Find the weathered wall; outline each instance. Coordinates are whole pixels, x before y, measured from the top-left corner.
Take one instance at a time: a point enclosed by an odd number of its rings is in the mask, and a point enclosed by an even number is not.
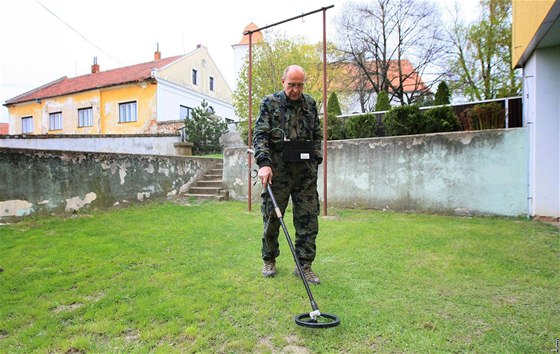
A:
[[[122,153],[160,155],[176,155],[177,152],[173,144],[179,142],[181,138],[176,134],[169,134],[165,135],[14,135],[0,136],[0,148],[14,148],[46,150],[56,150],[90,152]]]
[[[71,212],[85,208],[106,208],[125,203],[137,202],[155,198],[174,196],[184,191],[198,178],[215,165],[217,159],[173,156],[141,155],[75,152],[65,151],[48,151],[0,148],[0,220],[40,213],[58,213]]]
[[[327,201],[329,206],[406,210],[459,214],[488,214],[512,216],[523,215],[527,212],[528,142],[526,129],[521,128],[497,130],[462,132],[337,141],[328,141]],[[229,189],[230,198],[247,200],[248,168],[246,148],[231,148],[225,150],[224,171],[224,183]],[[258,184],[252,188],[252,201],[260,201],[261,188]],[[323,166],[320,167],[318,193],[323,200]]]

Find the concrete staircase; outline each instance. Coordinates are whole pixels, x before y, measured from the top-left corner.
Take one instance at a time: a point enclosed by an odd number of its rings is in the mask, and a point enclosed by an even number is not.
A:
[[[229,196],[227,190],[223,186],[222,176],[223,172],[223,162],[220,161],[201,178],[195,182],[193,184],[186,193],[182,193],[181,196],[186,198],[209,199],[213,198],[220,201],[227,200]]]

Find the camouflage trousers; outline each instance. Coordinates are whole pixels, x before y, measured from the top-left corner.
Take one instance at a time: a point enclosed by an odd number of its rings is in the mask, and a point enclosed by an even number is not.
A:
[[[318,165],[313,162],[283,162],[281,156],[272,155],[272,168],[273,174],[271,188],[283,217],[291,196],[293,211],[293,222],[295,229],[295,250],[301,264],[310,264],[314,261],[316,253],[316,239],[318,232],[318,217],[320,210],[317,189],[317,179]],[[273,260],[280,255],[279,244],[280,221],[276,215],[272,201],[265,189],[261,195],[262,199],[261,210],[263,218],[262,256],[263,260]]]

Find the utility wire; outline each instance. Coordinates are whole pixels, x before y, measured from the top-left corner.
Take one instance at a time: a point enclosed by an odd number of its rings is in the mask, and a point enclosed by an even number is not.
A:
[[[119,60],[115,58],[95,44],[67,23],[48,8],[38,0],[35,0],[38,4],[51,14],[57,19],[69,28],[87,42],[106,55],[117,62],[118,64],[123,65]]]

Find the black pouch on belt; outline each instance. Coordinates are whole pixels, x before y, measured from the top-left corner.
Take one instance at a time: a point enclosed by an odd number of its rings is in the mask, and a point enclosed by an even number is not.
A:
[[[312,141],[293,141],[289,140],[287,141],[283,141],[283,160],[286,162],[303,162],[312,160],[313,156],[314,149],[314,145]]]

